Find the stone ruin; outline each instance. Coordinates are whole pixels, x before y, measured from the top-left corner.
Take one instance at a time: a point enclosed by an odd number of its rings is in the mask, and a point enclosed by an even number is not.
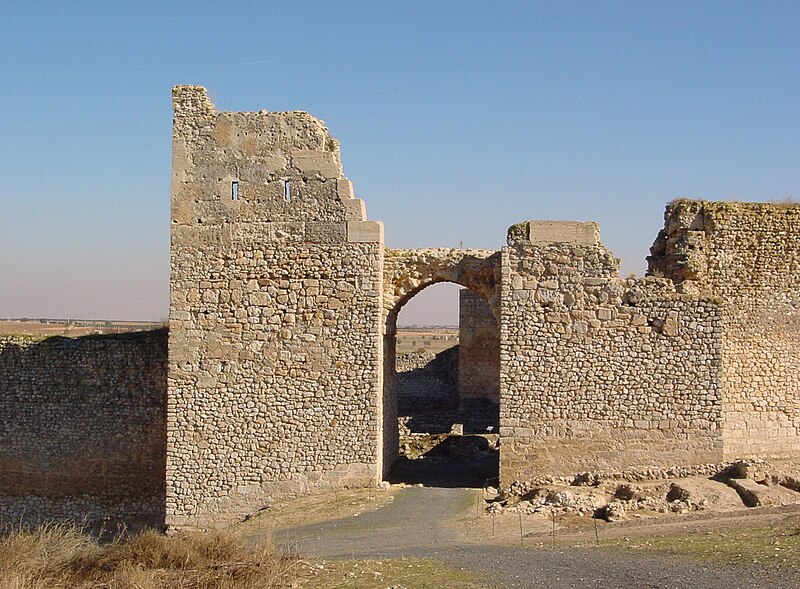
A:
[[[497,433],[499,424],[499,327],[491,310],[481,297],[469,289],[461,289],[459,293],[459,327],[458,344],[437,354],[427,351],[418,351],[395,354],[395,372],[397,376],[397,399],[401,454],[404,443],[413,442],[416,435],[445,434],[460,426],[465,434]]]
[[[653,245],[645,278],[620,278],[618,260],[603,246],[595,223],[524,221],[509,228],[506,245],[500,251],[441,249],[397,250],[384,247],[382,223],[369,220],[341,166],[339,147],[321,121],[304,112],[217,112],[203,87],[178,85],[174,90],[170,313],[167,357],[140,352],[125,361],[127,382],[113,375],[96,378],[98,358],[110,353],[102,344],[67,344],[57,353],[81,356],[73,382],[94,395],[75,398],[69,391],[40,395],[57,376],[43,345],[0,340],[0,368],[4,389],[0,409],[5,423],[0,478],[6,514],[28,511],[81,512],[62,497],[98,487],[87,469],[94,465],[118,474],[121,486],[131,477],[121,466],[135,455],[142,491],[124,503],[134,512],[143,493],[152,498],[151,510],[169,526],[202,526],[250,512],[281,496],[337,487],[375,485],[385,477],[398,455],[398,391],[395,350],[396,320],[400,308],[421,289],[444,280],[462,285],[484,301],[499,329],[495,362],[476,345],[472,378],[485,390],[494,378],[499,417],[501,486],[542,476],[711,464],[741,458],[792,459],[800,447],[800,205],[675,200],[666,206],[665,225]],[[75,432],[94,415],[110,442],[84,448]],[[70,403],[85,404],[75,425],[57,411]],[[57,444],[41,442],[58,422]],[[103,493],[125,494],[111,479]],[[38,484],[13,483],[36,472]],[[37,425],[26,435],[24,423]]]

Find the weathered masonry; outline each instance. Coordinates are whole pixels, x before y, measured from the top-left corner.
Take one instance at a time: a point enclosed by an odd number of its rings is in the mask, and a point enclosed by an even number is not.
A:
[[[304,491],[315,486],[373,484],[381,471],[382,304],[383,236],[381,223],[366,221],[363,202],[354,198],[351,184],[342,174],[338,143],[319,120],[305,113],[216,113],[203,88],[177,87],[174,94],[171,303],[167,411],[167,520],[169,524],[207,523],[209,519],[245,510],[273,495]]]
[[[0,522],[36,524],[54,519],[109,523],[110,531],[119,520],[132,526],[164,524],[166,426],[167,332],[161,331],[68,338],[55,337],[40,341],[21,336],[0,336]]]
[[[426,286],[443,281],[457,282],[482,297],[500,329],[497,358],[502,484],[539,475],[705,463],[750,456],[789,458],[800,448],[800,206],[676,201],[667,206],[665,227],[654,244],[647,278],[620,279],[617,259],[602,245],[596,224],[528,221],[511,227],[503,250],[393,250],[383,247],[381,223],[366,220],[365,209],[342,172],[338,145],[318,119],[301,112],[217,113],[202,87],[175,87],[172,210],[172,264],[167,427],[166,510],[169,525],[201,524],[255,507],[277,494],[309,491],[317,487],[374,484],[385,476],[397,454],[397,392],[394,345],[396,316],[402,305]]]
[[[3,520],[120,518],[178,526],[207,525],[255,510],[277,497],[334,487],[374,485],[386,476],[398,454],[398,388],[395,337],[397,316],[404,304],[424,288],[441,281],[462,284],[462,332],[458,410],[489,406],[500,427],[500,485],[547,475],[571,476],[578,472],[654,469],[722,462],[739,458],[798,459],[800,444],[800,205],[676,200],[666,206],[665,225],[652,247],[647,277],[620,279],[618,261],[603,245],[594,223],[526,221],[509,228],[506,246],[497,251],[445,249],[394,250],[384,247],[382,223],[370,220],[342,170],[338,146],[321,121],[304,112],[218,113],[201,86],[175,87],[171,227],[171,301],[169,333],[44,340],[0,338],[0,511]],[[440,401],[454,404],[451,390]]]

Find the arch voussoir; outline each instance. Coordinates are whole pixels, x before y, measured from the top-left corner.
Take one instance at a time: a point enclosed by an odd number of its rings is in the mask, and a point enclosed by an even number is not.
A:
[[[392,249],[386,248],[384,260],[384,312],[387,317],[395,316],[399,310],[410,298],[429,285],[441,282],[450,282],[459,284],[474,291],[483,297],[495,315],[499,316],[500,261],[500,252],[493,250],[428,248],[430,249]]]

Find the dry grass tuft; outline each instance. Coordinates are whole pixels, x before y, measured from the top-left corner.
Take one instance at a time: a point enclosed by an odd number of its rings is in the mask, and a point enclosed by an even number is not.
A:
[[[292,560],[276,553],[270,548],[249,548],[242,545],[229,532],[183,533],[168,537],[150,529],[128,539],[101,545],[75,527],[63,525],[51,525],[32,530],[17,530],[0,537],[0,589],[272,589],[290,586],[294,577]]]

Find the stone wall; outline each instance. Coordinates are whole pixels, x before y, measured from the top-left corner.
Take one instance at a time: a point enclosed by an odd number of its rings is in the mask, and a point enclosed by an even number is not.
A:
[[[97,521],[120,520],[130,525],[164,523],[164,500],[166,428],[167,333],[162,331],[38,340],[21,337],[0,337],[0,519],[4,522],[38,523],[49,520]]]
[[[495,404],[499,403],[500,330],[497,322],[490,308],[481,296],[468,289],[462,289],[459,293],[459,344],[458,391],[461,399],[489,399]]]
[[[457,383],[458,373],[459,347],[455,346],[438,353],[422,352],[399,354],[396,359],[397,401],[399,440],[400,446],[414,433],[450,433],[453,424],[457,422],[459,402]]]
[[[420,351],[422,352],[412,352],[397,354],[395,366],[398,374],[411,372],[416,370],[423,369],[432,361],[436,358],[436,354],[432,352]]]
[[[278,495],[308,492],[316,488],[373,484],[382,468],[381,372],[382,352],[382,225],[365,220],[364,202],[354,198],[350,182],[342,175],[338,142],[329,136],[324,124],[307,113],[217,113],[203,88],[183,85],[174,89],[171,310],[170,321],[167,481],[167,523],[174,526],[203,525],[256,509]]]
[[[649,262],[651,272],[668,276],[684,291],[703,293],[716,297],[722,302],[724,325],[723,350],[723,434],[725,459],[751,457],[796,458],[800,450],[800,275],[800,204],[731,203],[679,200],[668,204],[665,215],[665,227],[654,244]]]
[[[397,356],[396,363],[398,394],[397,402],[400,415],[408,415],[415,412],[457,407],[459,399],[458,383],[459,347],[455,346],[437,354],[428,352],[401,354]]]
[[[570,475],[580,471],[716,462],[722,458],[722,394],[721,385],[722,325],[720,308],[715,300],[679,293],[669,280],[654,278],[619,280],[617,261],[600,242],[596,225],[589,223],[527,223],[509,229],[509,246],[503,249],[502,277],[500,407],[501,441],[501,480],[504,485],[546,474]]]
[[[479,430],[497,421],[494,400],[500,399],[501,483],[578,472],[701,464],[742,457],[797,458],[800,442],[800,205],[676,201],[667,206],[665,227],[651,249],[649,277],[620,280],[618,262],[602,244],[595,223],[529,221],[512,226],[503,251],[439,249],[395,250],[384,248],[382,224],[366,220],[365,208],[342,171],[339,147],[322,122],[305,112],[218,112],[201,86],[174,88],[171,232],[170,336],[164,332],[40,340],[0,338],[0,517],[6,520],[58,518],[141,518],[174,526],[215,524],[261,507],[277,497],[334,487],[370,485],[386,475],[398,453],[398,390],[395,367],[403,371],[405,360],[395,358],[396,317],[403,304],[431,283],[455,282],[478,294],[462,291],[461,402],[454,418]]]

